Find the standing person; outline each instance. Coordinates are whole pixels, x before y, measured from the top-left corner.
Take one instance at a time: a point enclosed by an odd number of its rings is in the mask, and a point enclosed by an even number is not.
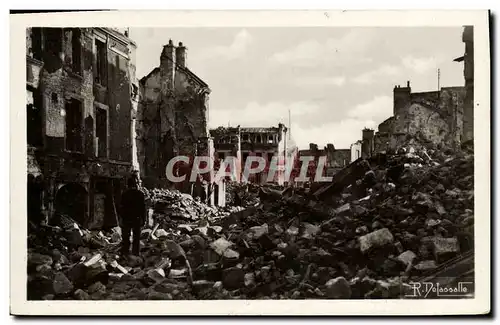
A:
[[[137,177],[131,177],[128,182],[128,189],[122,194],[121,203],[121,209],[120,213],[121,217],[122,239],[122,254],[129,254],[130,244],[130,237],[131,231],[133,236],[132,250],[132,254],[139,256],[141,227],[145,224],[146,216],[145,194],[139,189],[139,182]]]

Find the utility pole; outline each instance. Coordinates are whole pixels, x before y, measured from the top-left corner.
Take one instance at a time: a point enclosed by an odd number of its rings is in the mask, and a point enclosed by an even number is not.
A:
[[[288,131],[289,135],[289,141],[291,138],[291,112],[289,108],[288,112],[289,114],[289,133]]]

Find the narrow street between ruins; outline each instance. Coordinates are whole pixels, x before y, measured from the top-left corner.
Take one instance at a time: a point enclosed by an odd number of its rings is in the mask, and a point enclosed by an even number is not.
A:
[[[473,26],[431,29],[402,27],[301,29],[307,43],[295,44],[290,28],[191,28],[30,27],[26,29],[27,197],[27,300],[192,300],[215,299],[372,299],[469,298],[475,296],[474,239],[474,203],[474,95]],[[297,69],[285,58],[298,59],[308,43],[319,49],[307,63],[320,64],[315,68]],[[227,52],[251,40],[255,43],[228,56]],[[129,232],[140,234],[140,242],[130,240]],[[422,58],[413,58],[416,49],[422,50]],[[187,58],[188,45],[194,55]]]
[[[333,182],[320,184],[309,189],[298,189],[267,185],[240,184],[228,185],[226,207],[208,206],[187,194],[165,189],[145,190],[151,209],[147,227],[142,230],[140,256],[120,256],[121,229],[117,226],[108,232],[86,230],[69,217],[63,217],[58,225],[40,227],[30,222],[28,264],[28,299],[135,300],[158,299],[327,299],[402,298],[409,295],[406,284],[419,279],[437,279],[448,284],[473,278],[474,175],[472,149],[464,147],[460,150],[438,150],[412,140],[395,154],[378,154],[368,159],[359,158],[333,176]],[[240,205],[233,205],[236,195]]]

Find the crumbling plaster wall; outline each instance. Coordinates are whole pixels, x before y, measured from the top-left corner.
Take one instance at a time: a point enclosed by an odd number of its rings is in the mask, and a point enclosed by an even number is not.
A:
[[[412,103],[408,107],[395,117],[393,132],[395,135],[400,134],[405,134],[406,136],[417,137],[420,139],[431,142],[435,144],[442,144],[447,140],[448,132],[448,124],[446,120],[442,118],[439,112],[435,110],[416,103]]]

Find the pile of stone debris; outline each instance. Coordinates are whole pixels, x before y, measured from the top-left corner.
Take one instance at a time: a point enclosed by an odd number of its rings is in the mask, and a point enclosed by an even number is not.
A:
[[[47,229],[37,237],[43,237],[52,245],[31,245],[28,255],[28,299],[139,299],[301,299],[400,298],[403,283],[428,274],[444,263],[472,250],[474,218],[473,155],[465,152],[449,156],[409,148],[393,155],[379,155],[369,160],[359,159],[335,175],[332,182],[313,188],[307,193],[299,193],[290,188],[283,190],[261,189],[259,206],[219,209],[207,206],[183,194],[164,190],[153,190],[149,194],[155,208],[150,227],[142,231],[141,257],[121,257],[117,255],[120,238],[119,227],[109,234],[90,232],[73,225],[72,231]]]

